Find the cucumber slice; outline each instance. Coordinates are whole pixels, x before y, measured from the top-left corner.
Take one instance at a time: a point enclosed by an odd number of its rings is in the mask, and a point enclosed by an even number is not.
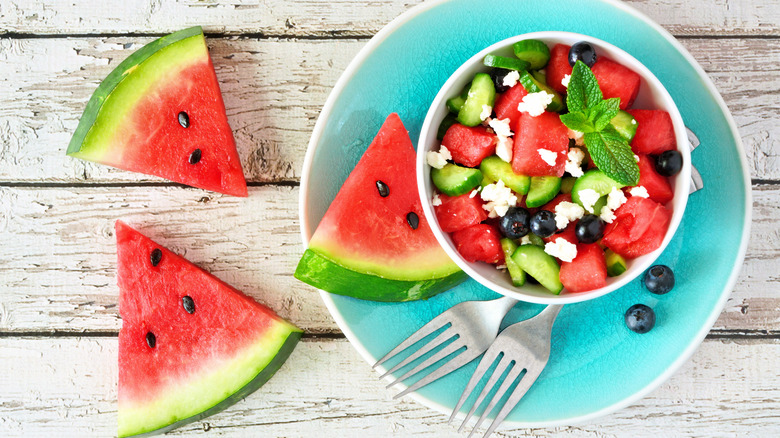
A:
[[[467,98],[469,90],[471,86],[470,82],[462,91],[460,95],[454,97],[447,100],[446,105],[450,111],[457,114],[463,106]]]
[[[533,77],[540,83],[546,85],[547,85],[546,76],[546,72],[543,70],[535,70],[530,72]]]
[[[613,188],[620,189],[625,186],[610,178],[601,171],[597,169],[586,171],[582,177],[578,178],[573,187],[571,192],[573,201],[581,206],[585,207],[580,199],[579,192],[586,189],[591,189],[597,192],[601,198],[594,206],[594,213],[599,214],[602,207],[607,204],[605,196],[609,194]]]
[[[527,176],[514,173],[511,164],[504,161],[497,156],[491,156],[484,159],[480,165],[480,169],[484,177],[492,182],[496,182],[502,180],[504,184],[518,194],[527,194],[529,190],[531,178]]]
[[[505,257],[505,263],[506,265],[514,286],[523,286],[525,282],[526,276],[525,272],[517,265],[511,257],[519,246],[514,241],[508,238],[502,238],[500,241]]]
[[[446,133],[446,132],[453,124],[457,123],[457,116],[452,113],[448,113],[442,121],[438,129],[437,134],[437,139],[441,141]]]
[[[531,245],[520,245],[511,258],[518,266],[521,269],[538,281],[542,285],[554,294],[559,294],[563,288],[562,284],[559,277],[560,269],[558,264],[552,256],[546,253],[542,247]]]
[[[512,70],[523,71],[527,70],[530,66],[528,62],[518,59],[511,58],[493,55],[490,54],[485,56],[483,63],[485,66]]]
[[[448,163],[441,169],[432,168],[431,173],[432,180],[435,186],[444,194],[450,196],[458,196],[467,193],[478,186],[482,180],[482,172],[478,169],[462,167],[452,163]]]
[[[626,262],[624,258],[618,254],[614,253],[612,250],[608,249],[605,252],[605,256],[608,276],[611,277],[619,276],[627,270]]]
[[[620,110],[616,116],[610,121],[610,124],[621,137],[630,143],[636,133],[637,123],[634,117],[626,111]]]
[[[552,176],[541,176],[539,177],[531,177],[530,187],[526,199],[526,204],[529,208],[533,208],[541,206],[553,199],[558,193],[561,187],[561,178]]]
[[[571,193],[574,185],[577,179],[578,178],[572,177],[564,177],[562,179],[560,191],[563,193]]]
[[[564,102],[560,94],[555,91],[547,85],[539,81],[526,71],[527,72],[521,72],[519,81],[528,92],[529,93],[535,93],[543,91],[553,95],[553,101],[545,108],[549,111],[558,112],[564,110]]]
[[[526,236],[528,236],[530,241],[532,245],[539,246],[543,248],[545,245],[545,243],[543,239],[537,235],[533,233],[530,233]]]
[[[548,46],[543,42],[538,40],[530,39],[516,42],[513,46],[513,51],[518,58],[529,63],[531,69],[536,70],[545,67],[549,61],[550,57],[550,51]]]
[[[463,125],[472,127],[483,123],[480,117],[483,105],[493,106],[496,92],[493,81],[489,74],[485,73],[477,73],[475,76],[467,94],[467,97],[462,107],[458,113],[458,121]]]

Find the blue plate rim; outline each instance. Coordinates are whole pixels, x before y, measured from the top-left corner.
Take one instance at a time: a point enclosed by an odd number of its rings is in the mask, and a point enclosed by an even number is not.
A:
[[[711,313],[687,347],[667,369],[644,387],[630,396],[603,408],[586,414],[553,421],[529,422],[505,421],[506,425],[518,427],[553,427],[583,423],[612,413],[632,404],[657,388],[672,376],[692,356],[720,315],[735,284],[745,257],[750,233],[752,214],[752,198],[750,173],[743,144],[738,134],[738,128],[724,100],[707,74],[693,57],[670,33],[644,14],[618,0],[595,0],[623,11],[645,22],[674,47],[694,69],[707,90],[717,103],[727,122],[739,155],[745,188],[744,225],[739,248],[732,270]],[[363,64],[369,54],[393,33],[417,15],[454,0],[431,0],[411,8],[390,22],[365,44],[348,65],[332,89],[315,124],[304,159],[301,175],[299,198],[299,216],[302,244],[305,251],[311,236],[310,218],[306,212],[306,200],[309,194],[308,181],[314,162],[314,156],[335,104],[343,90]],[[351,329],[328,292],[320,290],[320,295],[330,313],[345,336],[360,355],[370,366],[380,359],[370,354]],[[425,406],[448,415],[452,410],[413,391],[409,397]],[[405,389],[404,385],[398,384],[397,390]],[[378,372],[383,370],[378,366]]]

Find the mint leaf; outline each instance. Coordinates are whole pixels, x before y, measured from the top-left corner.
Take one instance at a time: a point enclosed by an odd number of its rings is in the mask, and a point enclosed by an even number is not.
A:
[[[638,184],[640,174],[637,162],[635,161],[633,152],[628,144],[616,133],[605,131],[600,132],[585,133],[584,138],[585,144],[595,165],[609,177],[618,182],[627,186],[634,186]]]
[[[595,132],[596,130],[594,125],[583,112],[571,112],[564,114],[560,115],[560,119],[563,124],[570,129],[575,131],[584,132],[582,133]]]
[[[611,98],[606,100],[603,100],[590,109],[588,111],[588,119],[594,126],[596,131],[600,131],[607,127],[612,119],[618,114],[620,101],[620,98]]]
[[[602,101],[603,96],[596,79],[591,70],[581,61],[577,61],[573,68],[569,83],[567,90],[567,106],[570,112],[584,111],[595,106]]]

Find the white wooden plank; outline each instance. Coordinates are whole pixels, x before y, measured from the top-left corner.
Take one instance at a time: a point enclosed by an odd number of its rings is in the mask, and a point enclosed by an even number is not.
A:
[[[0,241],[5,242],[0,259],[0,332],[63,331],[116,331],[120,326],[116,305],[114,221],[120,218],[138,226],[153,238],[269,306],[309,332],[334,332],[338,330],[314,289],[294,279],[292,274],[302,251],[298,229],[297,206],[298,189],[294,187],[263,186],[250,188],[250,196],[246,199],[215,195],[200,190],[173,187],[31,188],[0,188]],[[780,185],[756,187],[753,232],[747,258],[734,292],[715,328],[722,330],[780,330],[780,256],[780,235],[776,224],[780,213]]]
[[[268,0],[261,2],[239,0],[165,1],[134,0],[97,4],[89,0],[76,0],[65,2],[54,0],[4,0],[0,5],[0,33],[10,32],[54,35],[94,33],[110,34],[125,33],[167,33],[187,26],[202,25],[211,32],[246,33],[293,36],[330,36],[334,35],[371,36],[401,13],[422,2],[422,0],[375,0],[371,2],[306,0]],[[677,35],[780,35],[780,10],[774,0],[754,0],[735,2],[727,0],[699,0],[695,8],[683,0],[633,0],[626,2]]]
[[[174,431],[171,436],[247,436],[308,437],[312,436],[371,437],[409,436],[434,437],[466,436],[457,434],[455,426],[446,424],[447,417],[408,399],[392,400],[393,392],[386,390],[373,371],[344,340],[306,340],[299,345],[279,372],[260,390],[222,413]],[[664,385],[634,405],[597,420],[577,426],[533,430],[505,428],[496,436],[514,437],[539,436],[630,436],[634,437],[679,436],[776,436],[780,429],[780,378],[775,371],[780,354],[780,343],[776,340],[738,342],[711,340],[704,342],[692,359]],[[2,338],[0,347],[0,426],[5,437],[110,436],[115,433],[116,422],[117,342],[115,338]]]

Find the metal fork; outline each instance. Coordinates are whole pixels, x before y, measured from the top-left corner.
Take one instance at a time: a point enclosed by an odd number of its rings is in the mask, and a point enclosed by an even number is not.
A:
[[[508,368],[512,366],[495,394],[486,407],[469,435],[470,438],[519,376],[521,379],[482,438],[488,437],[512,410],[539,376],[546,365],[550,356],[552,326],[563,305],[550,305],[534,317],[512,325],[503,330],[484,355],[467,385],[448,422],[453,420],[478,383],[499,356],[501,357],[494,371],[460,426],[458,430],[460,432],[471,418],[486,396]]]
[[[385,372],[380,379],[411,363],[422,356],[451,340],[446,346],[389,384],[388,388],[416,374],[455,353],[460,352],[427,375],[395,396],[397,398],[422,387],[452,372],[473,360],[486,351],[496,337],[501,322],[510,309],[516,304],[517,300],[507,297],[486,301],[470,301],[462,302],[447,310],[423,326],[374,364],[375,368],[428,336],[444,328],[444,330],[404,360]]]

